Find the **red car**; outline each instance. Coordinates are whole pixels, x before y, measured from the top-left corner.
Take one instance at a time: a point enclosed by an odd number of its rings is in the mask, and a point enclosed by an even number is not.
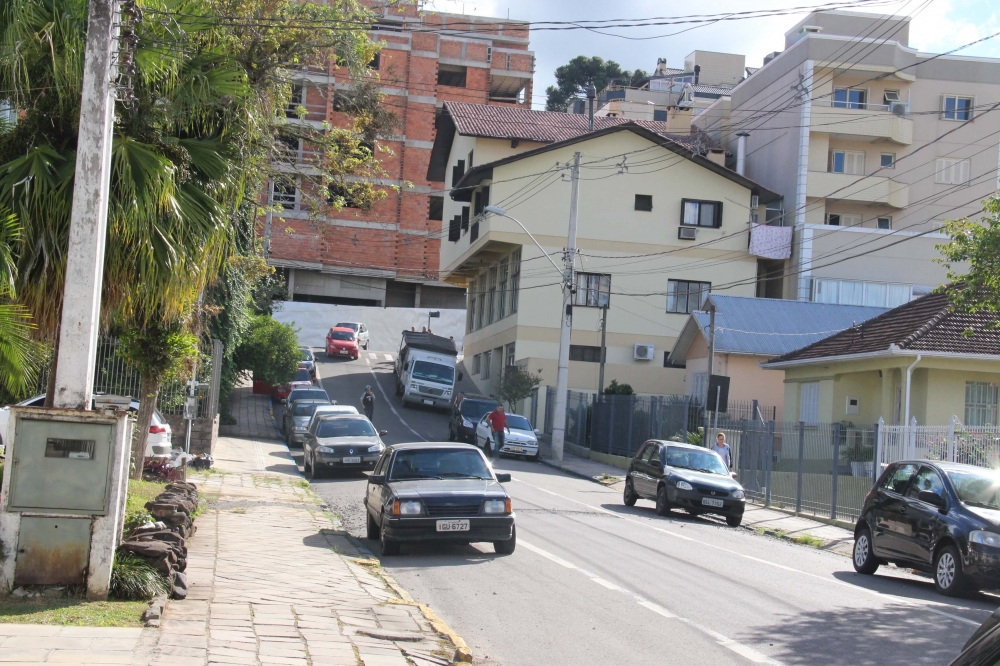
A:
[[[279,401],[285,399],[293,388],[303,386],[307,387],[312,386],[313,382],[308,369],[300,366],[292,380],[288,383],[280,386],[273,387],[272,392],[272,396]]]
[[[326,337],[326,352],[329,357],[340,356],[349,358],[355,361],[359,356],[359,347],[357,339],[357,333],[353,330],[349,328],[334,327],[330,329]]]

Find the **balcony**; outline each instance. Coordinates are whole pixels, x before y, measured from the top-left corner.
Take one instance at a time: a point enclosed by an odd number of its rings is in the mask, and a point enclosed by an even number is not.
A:
[[[895,208],[903,208],[908,205],[909,197],[908,186],[886,177],[876,176],[863,176],[837,173],[810,171],[808,175],[807,188],[807,197],[870,203],[886,204]]]
[[[865,104],[855,105],[861,108],[847,108],[844,102],[835,102],[826,99],[813,101],[810,122],[811,131],[828,133],[846,139],[869,141],[884,139],[903,145],[911,145],[913,140],[913,121],[908,117],[909,113],[908,105],[898,102],[891,105]]]

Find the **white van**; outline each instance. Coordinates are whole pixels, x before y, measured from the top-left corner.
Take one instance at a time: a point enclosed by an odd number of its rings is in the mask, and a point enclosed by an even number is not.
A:
[[[457,349],[453,340],[424,332],[404,331],[394,367],[394,373],[396,377],[396,394],[402,397],[402,401],[405,406],[419,404],[442,408],[450,408],[456,377],[456,365]],[[463,379],[459,373],[458,380]]]

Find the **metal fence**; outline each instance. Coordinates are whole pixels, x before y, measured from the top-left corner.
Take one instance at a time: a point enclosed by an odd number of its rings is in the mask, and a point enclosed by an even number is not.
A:
[[[888,426],[879,424],[878,457],[881,466],[901,459],[926,459],[964,463],[996,469],[1000,467],[1000,426],[966,426],[954,416],[946,426],[918,425],[914,418],[908,426]]]

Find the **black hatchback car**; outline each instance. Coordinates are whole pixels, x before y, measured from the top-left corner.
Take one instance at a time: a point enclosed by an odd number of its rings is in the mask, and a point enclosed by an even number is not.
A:
[[[853,562],[855,570],[863,574],[873,574],[881,564],[890,562],[932,573],[937,591],[953,597],[973,589],[995,589],[1000,587],[1000,473],[986,468],[956,463],[924,461],[900,461],[888,465],[866,497],[855,531]]]
[[[650,440],[642,446],[631,461],[626,477],[622,501],[632,507],[638,499],[655,499],[657,515],[666,516],[672,508],[682,508],[693,515],[712,514],[724,516],[729,526],[737,527],[741,524],[745,506],[745,494],[742,487],[734,478],[719,455],[702,447],[670,441]]]
[[[449,440],[456,440],[475,443],[476,437],[476,427],[484,415],[496,409],[499,403],[496,399],[478,395],[467,395],[456,409],[453,405],[449,426]]]
[[[510,482],[510,474],[495,474],[480,450],[470,445],[455,443],[407,443],[391,445],[385,449],[369,479],[364,502],[367,515],[367,538],[380,540],[382,555],[396,555],[403,541],[492,542],[498,554],[512,554],[516,544],[515,518],[510,498],[500,483]]]

